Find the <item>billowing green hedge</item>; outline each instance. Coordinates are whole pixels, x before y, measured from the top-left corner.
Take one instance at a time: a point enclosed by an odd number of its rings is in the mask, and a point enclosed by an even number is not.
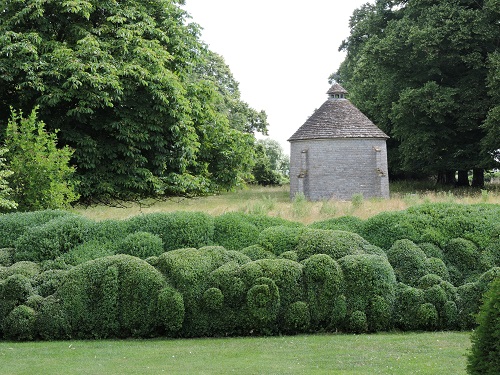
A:
[[[475,318],[482,303],[481,297],[494,279],[500,276],[500,230],[497,205],[464,206],[449,204],[429,204],[399,212],[383,213],[365,221],[350,217],[328,220],[308,226],[266,216],[228,213],[213,218],[205,214],[191,212],[143,215],[125,220],[92,221],[77,215],[56,211],[0,215],[0,231],[9,232],[0,251],[0,338],[15,340],[127,337],[188,337],[319,332],[375,332],[395,329],[416,330],[470,329],[476,326]]]

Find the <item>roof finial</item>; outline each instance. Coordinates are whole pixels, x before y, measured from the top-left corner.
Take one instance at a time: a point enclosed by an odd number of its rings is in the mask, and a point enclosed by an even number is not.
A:
[[[328,93],[330,99],[345,99],[345,95],[348,93],[340,84],[335,81],[333,81],[333,83],[329,90],[327,91],[327,95]]]

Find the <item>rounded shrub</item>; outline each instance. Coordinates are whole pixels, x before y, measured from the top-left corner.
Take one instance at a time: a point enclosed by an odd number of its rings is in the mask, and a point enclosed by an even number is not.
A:
[[[427,268],[429,273],[437,275],[444,280],[449,281],[450,281],[450,275],[448,269],[442,259],[434,257],[432,257],[427,259]]]
[[[204,292],[203,297],[203,303],[206,308],[210,310],[217,311],[221,310],[223,306],[224,302],[224,296],[221,290],[217,288],[209,288]]]
[[[370,245],[367,241],[357,234],[343,231],[315,229],[308,229],[303,231],[299,238],[297,249],[299,260],[303,260],[315,254],[326,254],[337,260],[347,255],[360,254],[365,254],[364,247]]]
[[[184,321],[185,311],[184,301],[182,296],[178,291],[168,286],[159,291],[158,297],[158,311],[157,316],[167,334],[173,334],[179,331],[182,327],[183,321]]]
[[[394,272],[398,281],[409,285],[415,285],[420,278],[428,273],[427,260],[425,254],[416,244],[409,240],[404,239],[402,240],[397,240],[387,252],[388,259],[394,270]]]
[[[86,240],[91,229],[94,224],[91,220],[78,216],[69,215],[56,218],[44,224],[37,226],[28,228],[15,242],[16,251],[14,257],[16,261],[30,261],[41,262],[39,261],[54,259],[69,251]]]
[[[8,267],[0,267],[0,280],[8,277],[15,274],[20,274],[25,276],[31,278],[37,275],[40,271],[40,267],[37,263],[29,261],[21,261],[15,263]]]
[[[436,245],[432,243],[426,242],[422,243],[418,244],[418,245],[428,258],[436,258],[443,259],[443,251]]]
[[[404,211],[398,212],[383,212],[372,217],[364,221],[360,231],[360,235],[372,244],[387,250],[392,246],[395,241],[405,239],[417,240],[419,236],[409,219],[409,215]]]
[[[33,292],[33,288],[30,280],[25,276],[21,274],[15,274],[10,276],[4,281],[2,289],[2,298],[6,300],[12,301],[18,304],[25,302],[29,295]]]
[[[459,297],[457,301],[457,305],[459,313],[459,325],[461,329],[468,330],[473,329],[476,325],[476,321],[475,317],[479,310],[481,303],[481,291],[477,283],[465,283],[467,284],[460,285],[457,289],[457,293]]]
[[[491,283],[488,291],[484,296],[484,301],[481,307],[477,320],[479,325],[472,335],[472,347],[468,357],[467,369],[469,374],[498,374],[500,367],[500,295],[500,276]]]
[[[438,327],[439,317],[436,308],[432,303],[427,302],[420,305],[417,311],[416,317],[416,324],[419,329],[432,330],[436,329]]]
[[[162,239],[157,235],[147,232],[143,232],[139,231],[128,235],[118,244],[116,253],[127,254],[143,259],[152,256],[158,256],[164,252],[164,247]]]
[[[313,229],[336,230],[346,231],[355,233],[359,233],[359,232],[363,225],[363,220],[357,217],[351,216],[343,216],[341,217],[328,219],[326,220],[315,222],[309,225],[309,228]]]
[[[366,313],[367,317],[367,321],[371,322],[369,330],[373,332],[377,332],[390,330],[393,326],[393,312],[394,308],[393,305],[388,302],[387,299],[377,295],[371,299],[367,308]]]
[[[106,242],[104,243],[99,240],[91,240],[80,244],[74,248],[70,250],[57,259],[61,260],[65,263],[69,265],[75,266],[92,260],[104,257],[114,255],[117,248],[116,244],[112,242]]]
[[[453,301],[447,301],[444,305],[442,310],[441,317],[441,328],[452,330],[452,329],[456,329],[459,327],[458,324],[459,314],[457,304]]]
[[[311,319],[310,312],[307,303],[302,301],[298,301],[289,305],[285,313],[283,321],[284,329],[287,333],[292,334],[300,333],[305,332],[310,328]]]
[[[192,247],[197,248],[213,244],[214,228],[214,219],[209,215],[201,212],[197,212],[177,211],[179,212],[161,213],[157,213],[135,216],[127,221],[128,232],[148,232],[160,237],[163,242],[164,247],[164,251],[169,251],[184,248]]]
[[[287,251],[280,254],[279,258],[284,259],[291,260],[297,262],[298,260],[298,255],[296,251]]]
[[[305,299],[309,305],[311,321],[314,327],[329,327],[332,323],[332,309],[337,298],[344,293],[344,282],[343,273],[338,263],[329,256],[324,254],[317,254],[303,261],[303,277],[305,288]]]
[[[258,238],[257,243],[265,249],[277,255],[280,255],[285,252],[295,250],[298,244],[299,238],[304,229],[299,227],[283,226],[275,226],[264,229],[260,234]]]
[[[61,299],[71,328],[72,336],[87,338],[123,337],[138,336],[143,337],[157,334],[162,327],[159,317],[163,315],[158,310],[158,295],[166,286],[165,279],[161,273],[143,260],[127,255],[117,255],[98,259],[84,263],[69,270],[65,281],[57,291],[56,296]]]
[[[242,213],[236,212],[231,212],[217,216],[214,220],[214,242],[219,245],[231,250],[240,250],[256,243],[261,231],[256,225],[249,221],[248,216]]]
[[[32,340],[35,338],[35,334],[36,312],[31,308],[24,305],[20,305],[13,309],[6,318],[3,323],[4,337],[10,340],[15,340],[19,341]]]
[[[368,327],[367,318],[365,312],[357,310],[356,310],[349,316],[348,327],[348,328],[350,332],[359,333],[364,333],[368,331]]]
[[[68,272],[67,270],[59,270],[55,269],[46,271],[34,277],[33,281],[33,285],[35,292],[39,295],[43,297],[47,297],[50,295],[54,294],[63,282]]]
[[[472,271],[476,269],[480,255],[477,246],[471,241],[461,238],[454,238],[448,242],[444,249],[444,259],[446,263],[455,267],[461,272],[465,279]]]
[[[278,288],[273,280],[266,277],[262,277],[257,279],[252,287],[248,291],[246,301],[248,310],[250,327],[259,331],[269,327],[277,318],[280,307],[280,296]]]
[[[300,300],[304,300],[303,291],[303,266],[296,262],[284,259],[262,259],[242,265],[240,272],[240,277],[246,287],[251,287],[255,284],[256,280],[264,277],[272,280],[277,286],[279,290],[281,310],[280,313],[283,314],[288,306],[293,303]]]
[[[370,254],[350,255],[340,259],[338,262],[343,272],[345,284],[345,293],[347,304],[348,314],[357,310],[366,312],[374,298],[378,296],[385,300],[389,309],[393,309],[395,297],[396,281],[393,269],[386,258]],[[368,326],[370,330],[375,330],[377,323],[369,319]]]
[[[40,307],[37,311],[36,329],[40,337],[45,340],[54,340],[69,339],[71,336],[71,329],[69,321],[69,318],[61,300],[52,295],[43,299]]]
[[[76,216],[68,211],[56,210],[40,210],[42,211],[24,212],[19,212],[9,213],[1,215],[0,224],[0,248],[14,247],[16,240],[29,228],[30,228],[42,225],[56,218],[67,216]]]
[[[0,249],[0,267],[8,267],[12,265],[13,261],[13,257],[15,249],[11,248],[2,248],[4,249]]]
[[[424,295],[423,290],[403,284],[399,284],[396,293],[396,298],[394,316],[394,322],[397,328],[407,331],[419,329],[417,318],[417,315],[421,305],[424,303]]]
[[[266,259],[273,259],[277,256],[273,253],[264,249],[264,248],[259,245],[252,245],[250,246],[245,248],[239,251],[249,257],[251,260]]]
[[[238,272],[240,265],[251,262],[250,258],[239,252],[228,250],[220,246],[210,246],[197,249],[191,248],[174,250],[164,253],[158,257],[157,267],[172,286],[182,294],[185,311],[184,321],[180,334],[187,337],[191,337],[227,333],[234,325],[234,320],[229,317],[228,309],[215,312],[203,303],[206,290],[210,288],[217,288],[222,291],[224,298],[224,305],[231,302],[231,293],[225,289],[227,283],[234,289],[239,298],[244,299],[245,290],[242,281],[238,283],[233,276],[233,271]],[[220,278],[220,282],[213,282],[216,278]],[[237,306],[242,309],[243,301]]]

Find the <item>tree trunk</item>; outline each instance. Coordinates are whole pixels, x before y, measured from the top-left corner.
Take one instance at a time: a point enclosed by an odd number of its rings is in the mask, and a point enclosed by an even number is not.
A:
[[[437,183],[441,185],[455,185],[456,181],[455,176],[455,171],[453,170],[448,170],[444,171],[440,171],[438,172]]]
[[[473,169],[473,173],[472,186],[474,187],[483,188],[484,186],[484,169],[482,168],[475,168]]]
[[[469,187],[468,171],[466,170],[459,170],[458,173],[458,177],[457,186],[462,187]]]

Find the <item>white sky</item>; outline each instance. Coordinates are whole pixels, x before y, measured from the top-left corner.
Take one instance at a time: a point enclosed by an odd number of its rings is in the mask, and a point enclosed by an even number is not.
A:
[[[327,98],[326,92],[329,88],[328,79],[329,75],[337,70],[345,55],[337,50],[341,42],[349,36],[349,19],[355,9],[372,0],[191,0],[187,0],[184,8],[203,29],[201,39],[208,44],[211,50],[223,56],[240,88],[241,99],[258,111],[263,110],[267,113],[269,125],[269,137],[279,142],[286,153],[290,153],[288,139]]]

